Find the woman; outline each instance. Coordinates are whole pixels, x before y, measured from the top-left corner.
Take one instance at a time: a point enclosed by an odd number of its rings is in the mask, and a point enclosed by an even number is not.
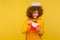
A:
[[[41,40],[41,36],[42,36],[44,31],[43,26],[44,25],[42,19],[38,17],[41,17],[43,13],[43,10],[40,4],[36,2],[35,2],[31,4],[33,5],[28,8],[26,14],[27,12],[27,16],[28,18],[24,23],[22,29],[22,33],[25,34],[26,34],[26,40]]]

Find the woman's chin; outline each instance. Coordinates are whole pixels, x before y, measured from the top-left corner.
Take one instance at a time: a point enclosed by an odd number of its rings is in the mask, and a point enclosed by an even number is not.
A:
[[[33,17],[33,19],[37,19],[37,17]]]

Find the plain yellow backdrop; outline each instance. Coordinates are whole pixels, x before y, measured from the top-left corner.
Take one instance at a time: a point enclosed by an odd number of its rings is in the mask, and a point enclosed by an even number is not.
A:
[[[27,19],[26,14],[26,10],[31,4],[31,3],[36,1],[41,3],[44,10],[44,13],[42,17],[42,20],[44,20],[44,34],[42,38],[44,40],[60,40],[60,0],[0,0],[0,40],[25,40],[25,35],[22,35],[21,32],[21,28],[24,22],[24,20],[26,20]]]

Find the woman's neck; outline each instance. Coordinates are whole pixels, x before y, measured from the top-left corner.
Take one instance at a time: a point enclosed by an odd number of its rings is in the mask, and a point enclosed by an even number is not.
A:
[[[38,20],[39,18],[34,19],[32,18],[27,18],[30,20],[35,21],[33,20]]]

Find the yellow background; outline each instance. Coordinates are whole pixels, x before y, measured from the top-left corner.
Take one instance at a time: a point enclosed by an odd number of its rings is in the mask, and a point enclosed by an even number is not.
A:
[[[35,1],[40,2],[41,2],[42,6],[44,10],[44,15],[42,16],[42,20],[44,20],[44,35],[42,39],[45,40],[60,40],[60,0],[0,0],[0,40],[25,40],[25,39],[24,35],[21,34],[21,30],[22,24],[25,22],[23,21],[27,19],[26,14],[27,13],[25,13],[27,8],[29,7],[31,3]]]

